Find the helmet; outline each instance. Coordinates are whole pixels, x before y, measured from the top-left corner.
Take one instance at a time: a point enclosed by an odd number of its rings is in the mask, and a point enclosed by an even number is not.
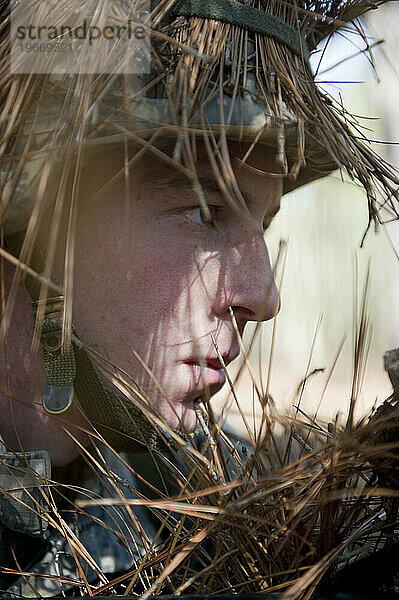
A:
[[[340,167],[360,181],[367,191],[371,218],[377,219],[376,188],[380,185],[388,196],[392,209],[398,182],[395,174],[348,125],[352,120],[344,109],[340,109],[316,86],[309,59],[323,39],[368,10],[362,2],[355,8],[351,2],[320,2],[316,10],[308,10],[307,2],[266,1],[261,3],[230,0],[202,2],[198,0],[156,1],[145,22],[151,33],[151,57],[148,64],[149,72],[129,74],[121,73],[115,58],[112,65],[117,71],[109,73],[110,66],[103,67],[106,74],[59,74],[47,56],[26,67],[34,72],[16,75],[9,67],[7,38],[3,43],[2,101],[4,106],[2,124],[3,203],[2,216],[5,229],[11,232],[23,227],[34,203],[44,164],[54,167],[72,159],[76,153],[103,144],[121,143],[122,138],[136,143],[142,148],[151,151],[171,140],[172,160],[183,165],[189,162],[181,148],[190,135],[236,139],[252,145],[259,143],[274,146],[284,182],[284,194]],[[121,0],[106,0],[104,11],[117,5],[128,23],[132,8]],[[82,11],[78,1],[68,3],[64,17],[67,22]],[[17,2],[10,17],[17,21],[20,13],[25,14],[26,6]],[[83,62],[87,47],[79,50]],[[9,16],[3,21],[3,29],[9,25]],[[250,163],[250,150],[245,162]]]

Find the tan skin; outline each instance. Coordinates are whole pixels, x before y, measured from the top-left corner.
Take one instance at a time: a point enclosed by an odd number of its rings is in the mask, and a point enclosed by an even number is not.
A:
[[[79,199],[75,253],[73,322],[80,338],[88,345],[130,374],[150,397],[156,408],[170,426],[192,431],[196,424],[194,402],[207,384],[213,394],[223,385],[224,374],[214,362],[218,355],[212,341],[213,336],[227,364],[239,353],[229,309],[231,305],[241,333],[248,321],[271,319],[278,310],[279,298],[272,274],[262,226],[269,223],[278,210],[282,187],[281,179],[257,174],[240,166],[234,155],[242,155],[239,144],[231,144],[232,164],[249,209],[246,214],[229,209],[216,183],[204,151],[199,149],[197,165],[214,223],[205,222],[190,183],[164,163],[147,154],[129,176],[129,190],[125,187],[123,177],[115,178],[111,186],[103,186],[119,171],[124,157],[118,148],[97,153],[87,161]],[[78,455],[78,449],[63,428],[63,423],[70,423],[69,429],[85,443],[84,434],[78,430],[88,426],[76,403],[57,420],[44,413],[40,406],[44,376],[40,354],[30,352],[33,328],[29,296],[21,285],[12,328],[8,336],[8,358],[10,365],[20,364],[20,369],[10,368],[11,391],[19,401],[12,402],[15,419],[11,419],[9,399],[0,394],[0,408],[4,416],[0,429],[5,442],[16,450],[20,449],[15,428],[24,449],[44,449],[49,451],[54,465],[66,465]],[[255,150],[250,162],[258,168],[270,172],[275,171],[272,152],[260,147]],[[161,392],[141,366],[133,350],[148,364],[165,393]],[[54,269],[57,280],[62,281],[63,252],[61,242]],[[45,248],[48,228],[43,227],[39,235],[38,247]],[[200,356],[206,363],[202,372],[198,365]],[[13,269],[4,264],[9,281]],[[1,382],[2,391],[8,387],[4,376]]]

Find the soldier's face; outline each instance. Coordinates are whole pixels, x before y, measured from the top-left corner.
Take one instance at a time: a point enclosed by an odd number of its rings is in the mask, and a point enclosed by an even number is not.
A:
[[[248,204],[252,219],[227,207],[206,158],[199,153],[197,165],[207,202],[217,227],[204,221],[190,182],[169,166],[149,154],[136,165],[128,178],[123,175],[123,153],[116,149],[94,155],[85,169],[79,203],[76,242],[73,322],[79,336],[88,345],[130,375],[149,396],[161,414],[172,427],[193,430],[196,425],[194,402],[208,385],[212,394],[221,388],[225,378],[212,337],[227,365],[239,352],[229,309],[231,306],[241,332],[248,320],[269,319],[277,312],[279,302],[261,226],[278,212],[282,180],[257,174],[245,168],[238,169],[238,161],[232,160],[239,185]],[[271,154],[259,148],[249,162],[269,173],[275,171]],[[143,368],[138,357],[150,368],[154,378]]]

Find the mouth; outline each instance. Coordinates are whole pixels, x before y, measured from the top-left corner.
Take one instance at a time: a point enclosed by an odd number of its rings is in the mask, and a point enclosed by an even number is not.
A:
[[[206,363],[201,366],[196,362],[187,360],[189,361],[182,361],[187,367],[196,387],[201,386],[201,388],[207,387],[212,388],[218,387],[220,389],[224,383],[226,378],[225,372],[221,366],[219,367]]]
[[[191,358],[182,361],[189,371],[189,376],[193,383],[194,388],[188,399],[192,401],[201,398],[204,389],[209,389],[210,394],[213,395],[222,388],[226,380],[226,375],[225,370],[219,358],[213,357],[207,357],[200,363],[197,359]],[[231,356],[222,357],[225,367],[237,356],[233,355]]]

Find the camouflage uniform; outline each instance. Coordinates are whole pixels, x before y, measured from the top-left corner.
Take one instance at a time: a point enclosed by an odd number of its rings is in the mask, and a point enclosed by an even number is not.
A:
[[[38,484],[47,496],[51,470],[49,456],[46,452],[14,453],[6,452],[4,446],[0,454],[0,589],[3,598],[31,597],[34,591],[45,597],[57,596],[72,587],[72,583],[59,583],[54,576],[75,582],[80,581],[72,551],[65,536],[48,524],[46,517],[50,510],[39,489]],[[60,501],[60,514],[103,573],[113,578],[117,573],[125,572],[132,568],[138,555],[145,553],[146,549],[141,546],[138,535],[133,539],[122,510],[117,507],[93,507],[88,511],[90,515],[68,513],[68,500]],[[73,484],[75,490],[80,487],[85,493],[63,491],[71,501],[86,497],[88,492],[92,498],[115,496],[110,488],[110,479],[97,474],[79,458],[62,473],[66,485]],[[114,473],[119,485],[127,498],[132,497],[134,489],[141,489],[145,493],[143,486],[115,456],[104,447],[103,453],[108,469]],[[137,466],[154,485],[162,485],[151,458],[148,454],[129,455],[129,461]],[[153,539],[159,524],[150,511],[142,507],[135,507],[135,515],[145,530],[149,540]],[[11,548],[15,551],[16,558],[23,571],[38,574],[16,578],[6,574],[6,569],[18,569]],[[90,583],[99,579],[93,569],[87,564],[82,566]],[[58,489],[62,492],[62,484],[51,490],[56,498]],[[43,516],[37,508],[39,502]],[[123,535],[124,543],[119,542]]]

